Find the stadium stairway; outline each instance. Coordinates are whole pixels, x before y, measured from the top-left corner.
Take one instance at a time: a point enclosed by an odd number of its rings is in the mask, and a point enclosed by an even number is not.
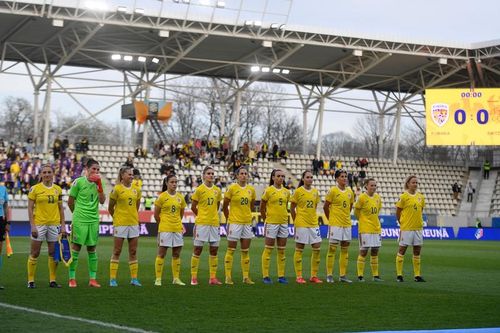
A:
[[[491,170],[490,172],[489,179],[486,180],[481,177],[482,181],[477,185],[476,190],[476,195],[477,197],[473,207],[474,216],[481,217],[485,217],[489,216],[494,191],[497,177],[497,170]]]
[[[467,202],[467,198],[466,187],[469,181],[473,182],[472,183],[474,188],[476,188],[476,194],[478,192],[482,178],[482,174],[481,174],[480,170],[470,170],[468,179],[464,179],[462,188],[461,199],[461,203],[458,212],[458,216],[472,216],[473,206],[477,201],[478,195],[473,195],[473,202]]]

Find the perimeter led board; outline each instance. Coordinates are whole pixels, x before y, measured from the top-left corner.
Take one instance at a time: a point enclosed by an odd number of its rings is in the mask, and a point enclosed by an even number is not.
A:
[[[472,90],[468,88],[461,89],[429,89],[425,91],[426,127],[426,145],[500,145],[500,88],[489,88]]]

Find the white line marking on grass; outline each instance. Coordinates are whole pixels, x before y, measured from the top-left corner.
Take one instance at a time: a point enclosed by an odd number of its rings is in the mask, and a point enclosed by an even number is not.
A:
[[[99,326],[116,329],[129,332],[142,333],[154,333],[153,331],[149,331],[138,328],[129,327],[100,321],[71,316],[63,315],[55,313],[43,311],[35,309],[13,305],[5,303],[0,303],[0,307],[21,311],[43,315],[57,318],[70,320],[82,322]]]

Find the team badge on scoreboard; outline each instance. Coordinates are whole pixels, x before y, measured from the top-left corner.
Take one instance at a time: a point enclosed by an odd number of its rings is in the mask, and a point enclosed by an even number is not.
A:
[[[434,104],[432,105],[431,114],[433,122],[438,126],[441,127],[448,121],[450,112],[449,113],[449,108],[448,104],[438,103],[440,104]]]

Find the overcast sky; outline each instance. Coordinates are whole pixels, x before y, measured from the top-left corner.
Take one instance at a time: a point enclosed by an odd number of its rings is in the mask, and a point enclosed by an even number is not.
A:
[[[425,43],[466,47],[472,43],[496,40],[500,40],[500,0],[478,0],[474,1],[452,0],[341,0],[296,0],[292,2],[288,0],[268,0],[266,13],[262,17],[268,20],[287,21],[287,26],[299,29],[329,32],[336,34],[388,40],[421,42]],[[31,83],[27,78],[17,77],[10,75],[0,74],[0,100],[7,96],[21,96],[33,100]],[[326,113],[323,134],[350,129],[357,118],[353,115]],[[61,94],[53,94],[53,109],[76,112],[79,108],[68,97]],[[243,3],[242,9],[256,10],[244,15],[259,16],[258,11],[263,10],[267,0],[249,0]],[[96,109],[114,101],[106,98],[87,97],[83,99],[85,103]],[[99,117],[106,121],[113,121],[120,118],[120,108],[117,106]],[[158,0],[138,0],[137,4],[145,6],[158,6]],[[227,7],[238,8],[241,0],[226,0]],[[115,0],[112,5],[119,3],[132,6],[135,0]],[[309,125],[314,122],[315,112],[310,112]],[[191,0],[193,4],[199,1],[215,1],[213,0]],[[292,6],[288,16],[288,7],[291,2]]]

